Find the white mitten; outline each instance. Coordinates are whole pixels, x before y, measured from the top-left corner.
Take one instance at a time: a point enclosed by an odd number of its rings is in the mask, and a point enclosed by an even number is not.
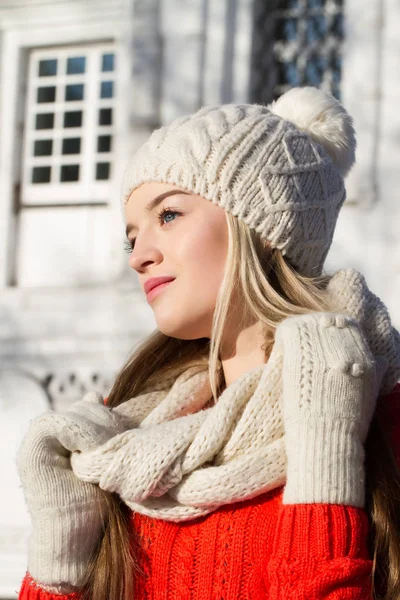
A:
[[[120,420],[110,409],[104,406],[101,394],[91,392],[63,413],[46,413],[33,420],[18,451],[17,465],[33,527],[29,543],[28,572],[41,585],[59,593],[66,593],[82,586],[91,555],[97,544],[107,511],[107,504],[103,492],[95,485],[83,482],[76,478],[71,468],[70,461],[71,452],[77,450],[91,450],[124,430]]]
[[[314,503],[326,503],[341,504],[363,507],[365,502],[364,444],[375,408],[382,376],[386,366],[385,361],[375,360],[357,321],[344,315],[336,313],[310,313],[285,319],[276,329],[275,343],[283,354],[283,415],[287,461],[287,480],[283,495],[283,504]]]

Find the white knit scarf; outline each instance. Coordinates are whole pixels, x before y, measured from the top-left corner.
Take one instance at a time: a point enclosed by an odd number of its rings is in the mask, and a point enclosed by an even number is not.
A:
[[[172,382],[165,381],[114,409],[129,423],[129,430],[116,436],[93,451],[73,454],[71,462],[75,473],[80,479],[97,483],[104,491],[117,492],[132,510],[157,518],[174,521],[188,520],[208,513],[223,505],[250,498],[283,485],[286,479],[286,459],[281,404],[281,380],[282,358],[273,348],[267,363],[245,373],[225,389],[215,405],[206,406],[211,397],[207,357],[192,364]],[[400,376],[400,336],[392,326],[386,307],[367,287],[364,277],[353,269],[338,271],[330,281],[329,288],[332,300],[332,310],[343,312],[357,319],[362,327],[373,354],[386,356],[389,366],[381,387],[381,394],[391,391]]]

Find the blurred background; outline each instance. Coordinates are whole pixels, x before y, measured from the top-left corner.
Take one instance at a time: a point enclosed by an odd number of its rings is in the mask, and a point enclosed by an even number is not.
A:
[[[123,365],[134,345],[156,326],[124,251],[124,227],[120,198],[121,179],[129,157],[155,128],[207,104],[255,102],[267,104],[291,87],[311,84],[333,92],[354,117],[358,138],[357,164],[347,181],[348,197],[342,210],[326,270],[352,266],[363,272],[371,289],[386,302],[395,325],[400,328],[400,203],[397,198],[400,181],[399,149],[400,145],[400,5],[394,0],[144,0],[0,0],[0,401],[1,407],[0,598],[14,598],[26,568],[29,521],[15,468],[15,453],[30,420],[48,408],[61,409],[91,388],[107,394],[117,370]]]

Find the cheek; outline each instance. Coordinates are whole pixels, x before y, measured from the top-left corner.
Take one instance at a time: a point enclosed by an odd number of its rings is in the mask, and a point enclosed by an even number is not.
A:
[[[227,234],[219,228],[206,225],[198,230],[201,234],[184,236],[180,240],[176,255],[179,259],[181,276],[192,284],[191,292],[197,290],[201,296],[208,295],[215,296],[222,280],[224,267],[226,262],[227,248],[228,243]]]

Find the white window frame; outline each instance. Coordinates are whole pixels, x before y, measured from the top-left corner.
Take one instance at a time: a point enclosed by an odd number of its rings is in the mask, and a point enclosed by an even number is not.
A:
[[[26,79],[28,52],[32,49],[95,43],[111,43],[115,45],[119,63],[115,81],[122,101],[115,113],[114,131],[113,166],[108,184],[113,193],[108,199],[110,207],[110,234],[116,237],[114,241],[116,247],[123,243],[122,228],[122,209],[119,201],[123,174],[130,154],[132,143],[129,139],[129,120],[131,88],[130,58],[129,53],[132,22],[128,18],[122,23],[120,18],[85,21],[76,16],[76,20],[65,21],[65,14],[59,16],[57,21],[47,23],[44,17],[32,27],[26,21],[26,14],[22,9],[18,17],[12,25],[0,32],[1,49],[0,57],[1,81],[8,84],[1,86],[0,97],[0,184],[0,288],[13,287],[17,214],[16,204],[20,197],[21,159],[22,150],[21,143],[26,93]],[[109,277],[118,277],[126,267],[124,253],[115,251]]]
[[[98,111],[102,108],[111,108],[115,119],[118,103],[118,89],[115,80],[118,69],[118,58],[114,44],[69,45],[64,48],[53,47],[49,49],[33,50],[30,59],[25,115],[22,186],[21,187],[21,203],[25,205],[43,203],[55,204],[64,202],[75,203],[109,202],[110,196],[110,179],[99,181],[95,179],[95,166],[97,162],[111,162],[111,172],[114,161],[113,153],[96,153],[96,141],[98,135],[111,135],[113,144],[115,143],[114,124],[99,127],[97,121]],[[69,57],[79,54],[86,58],[86,68],[84,74],[65,75],[65,63]],[[58,74],[50,77],[39,77],[36,71],[39,61],[56,58],[58,62]],[[65,85],[80,84],[84,83],[84,100],[65,102],[63,94]],[[51,156],[33,157],[33,141],[50,138],[53,142],[53,151]],[[76,164],[80,167],[78,182],[60,182],[60,165]],[[83,113],[83,122],[80,128],[63,128],[63,112],[76,110]],[[79,154],[61,155],[62,138],[80,137],[81,147]],[[36,87],[52,87],[56,88],[56,101],[51,103],[36,103]],[[36,166],[51,166],[51,179],[49,183],[32,183],[32,169]],[[55,123],[52,129],[35,130],[35,115],[50,112],[55,115]],[[99,68],[101,54],[111,53],[115,55],[115,66],[114,71],[101,72]],[[104,81],[113,81],[113,97],[100,99],[99,94],[99,84]]]

